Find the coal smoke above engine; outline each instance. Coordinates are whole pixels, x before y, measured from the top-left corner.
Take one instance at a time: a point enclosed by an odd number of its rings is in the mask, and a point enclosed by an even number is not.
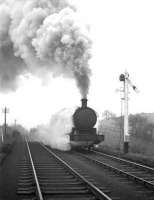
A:
[[[95,144],[97,144],[104,140],[104,136],[102,135],[97,135],[96,132],[96,128],[94,128],[95,125],[97,121],[97,117],[96,113],[92,108],[88,107],[87,106],[87,99],[85,98],[83,99],[81,99],[82,105],[81,103],[81,107],[77,108],[73,115],[73,120],[74,128],[73,126],[72,131],[70,134],[70,143],[72,148],[81,147],[81,148],[84,147],[90,148],[91,147]]]

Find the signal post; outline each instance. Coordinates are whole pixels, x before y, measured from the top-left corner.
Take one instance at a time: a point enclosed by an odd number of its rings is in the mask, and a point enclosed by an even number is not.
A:
[[[125,73],[120,75],[119,80],[123,82],[124,84],[124,91],[123,89],[124,95],[124,125],[123,146],[123,151],[124,153],[128,153],[129,151],[129,141],[130,137],[129,132],[129,122],[128,115],[129,117],[128,110],[128,102],[129,86],[128,88],[129,84],[133,89],[134,90],[137,92],[137,90],[136,86],[133,85],[129,78],[129,75],[127,71],[125,71]]]

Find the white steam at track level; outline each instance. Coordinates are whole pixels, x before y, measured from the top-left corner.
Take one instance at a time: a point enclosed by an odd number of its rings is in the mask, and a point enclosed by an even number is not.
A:
[[[43,125],[39,126],[36,128],[36,132],[31,134],[32,141],[33,140],[37,140],[42,142],[45,144],[49,145],[53,148],[54,148],[66,151],[66,150],[70,150],[70,147],[69,134],[71,131],[73,124],[72,119],[72,115],[74,111],[74,108],[71,109],[65,108],[61,110],[53,115],[52,116],[48,125]]]
[[[88,27],[82,23],[82,19],[79,19],[77,11],[75,7],[71,5],[66,1],[62,0],[0,0],[0,63],[0,87],[5,90],[10,89],[15,89],[17,86],[17,81],[19,76],[26,72],[41,76],[43,78],[50,72],[52,72],[53,76],[57,76],[61,75],[65,77],[75,78],[78,86],[83,97],[87,95],[89,87],[89,82],[90,70],[88,64],[90,57],[91,41],[88,34]]]

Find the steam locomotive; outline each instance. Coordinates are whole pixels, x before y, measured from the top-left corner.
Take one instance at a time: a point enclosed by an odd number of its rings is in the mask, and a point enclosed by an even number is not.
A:
[[[97,135],[96,132],[96,128],[94,128],[95,125],[97,121],[97,116],[95,112],[92,108],[88,107],[87,106],[87,99],[81,99],[82,104],[80,105],[82,106],[77,109],[76,110],[73,115],[73,119],[74,127],[73,126],[72,131],[70,134],[70,143],[72,148],[81,148],[83,147],[90,148],[96,144],[97,144],[104,140],[104,135]]]

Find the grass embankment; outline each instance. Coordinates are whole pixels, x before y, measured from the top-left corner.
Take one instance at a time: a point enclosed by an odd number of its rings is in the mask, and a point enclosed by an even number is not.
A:
[[[1,144],[0,149],[0,164],[2,164],[7,155],[11,152],[13,147],[13,143],[11,144]]]

